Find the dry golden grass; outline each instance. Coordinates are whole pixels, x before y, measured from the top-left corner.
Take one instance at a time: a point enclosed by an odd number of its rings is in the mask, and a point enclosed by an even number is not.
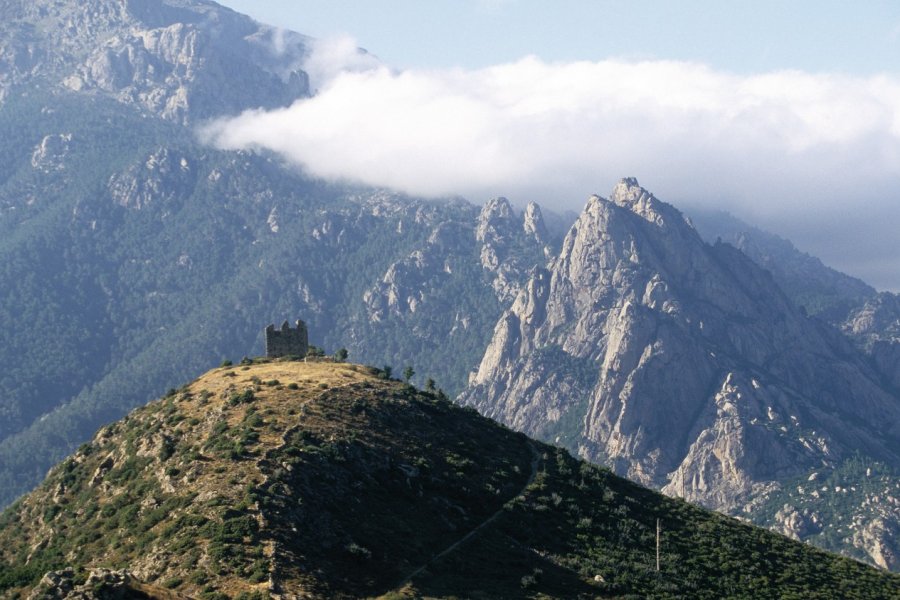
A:
[[[283,387],[295,382],[304,391],[315,392],[322,391],[321,384],[333,387],[350,384],[374,378],[373,373],[367,368],[356,365],[326,361],[307,362],[291,361],[273,361],[275,362],[221,367],[210,371],[191,384],[190,391],[196,394],[205,389],[216,395],[235,388],[239,390],[255,385],[255,378],[264,381],[278,380]],[[256,395],[264,398],[267,394],[265,389]]]
[[[276,421],[276,428],[267,428],[260,439],[258,449],[263,452],[281,444],[282,440],[277,425],[286,425],[288,421],[295,421],[293,414],[304,403],[317,397],[328,390],[375,379],[374,371],[369,368],[351,364],[311,360],[307,362],[293,361],[279,361],[222,367],[209,371],[190,385],[187,391],[196,398],[205,392],[210,395],[207,403],[192,402],[180,409],[187,416],[204,420],[211,414],[226,413],[227,403],[231,395],[252,389],[259,405],[265,408],[267,421]],[[228,426],[236,426],[242,418],[242,411],[227,411]],[[293,384],[297,385],[296,389],[288,388]],[[268,385],[275,380],[278,385]]]
[[[148,531],[157,537],[177,518],[187,513],[200,514],[217,523],[226,509],[238,507],[256,520],[262,530],[266,520],[248,492],[265,483],[267,476],[258,463],[285,443],[285,434],[299,426],[317,431],[328,425],[324,415],[309,406],[327,392],[366,381],[376,381],[377,372],[370,368],[323,359],[262,361],[213,369],[187,386],[135,411],[120,423],[102,429],[88,454],[76,455],[75,464],[85,471],[85,498],[91,498],[99,511],[112,510],[134,482],[108,480],[107,475],[121,469],[133,458],[145,461],[134,481],[147,482],[153,491],[144,499],[137,520],[169,498],[194,494],[190,505],[178,508]],[[79,563],[76,549],[70,549],[66,558],[86,568],[101,567],[126,562],[138,581],[163,582],[188,578],[180,557],[166,552],[163,546],[153,541],[140,551],[129,548],[136,538],[128,536],[116,548],[96,542],[105,548],[90,561]],[[56,503],[55,493],[66,506],[77,501],[68,484],[36,491],[22,509],[31,516],[19,526],[20,541],[29,547],[60,535],[57,523],[41,518],[44,506]],[[267,582],[253,583],[237,572],[218,577],[217,588],[230,596],[266,590]],[[203,552],[197,568],[213,572],[217,569],[208,556],[209,540],[197,539],[195,544]],[[140,590],[150,597],[171,600],[186,598],[157,585]],[[249,430],[257,437],[245,444],[240,455],[230,456],[231,448]],[[93,518],[81,523],[77,514],[72,516],[71,530],[80,531],[98,526]],[[272,560],[276,551],[271,540],[260,540],[258,547],[265,559]],[[203,584],[186,584],[180,593],[199,594]],[[252,400],[236,403],[233,398],[249,390],[253,392]],[[8,559],[6,549],[0,547],[0,559]],[[173,449],[162,452],[167,443]]]
[[[297,424],[298,418],[309,421],[306,425],[311,426],[321,417],[317,414],[297,417],[303,406],[329,390],[375,379],[375,372],[369,368],[351,364],[309,360],[305,361],[277,361],[222,367],[209,371],[186,388],[188,401],[179,402],[179,411],[188,418],[192,417],[206,423],[191,433],[186,434],[186,438],[194,437],[194,442],[200,444],[209,433],[212,424],[223,419],[227,421],[230,428],[240,427],[247,407],[232,407],[229,402],[230,398],[249,389],[254,393],[253,407],[261,414],[267,424],[254,447],[254,454],[260,457],[284,444],[283,434]],[[233,506],[239,504],[244,488],[264,483],[255,460],[228,462],[229,468],[226,473],[197,464],[190,477],[190,486],[203,498],[220,497],[228,499]],[[241,577],[227,577],[220,582],[222,591],[231,596],[266,588],[266,584],[250,585]],[[271,558],[275,551],[271,542],[264,542],[262,550],[265,556]],[[262,521],[258,506],[251,506],[250,510]],[[206,401],[198,400],[203,396],[207,397]]]

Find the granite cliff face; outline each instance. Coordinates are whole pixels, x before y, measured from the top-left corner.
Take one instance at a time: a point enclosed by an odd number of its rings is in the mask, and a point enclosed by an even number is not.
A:
[[[882,292],[872,297],[851,313],[841,327],[842,331],[855,341],[859,347],[869,354],[888,385],[900,390],[900,296],[887,292]]]
[[[458,221],[436,221],[423,210],[417,211],[412,220],[417,224],[433,228],[426,240],[407,256],[392,263],[377,283],[365,292],[364,299],[369,321],[377,323],[387,319],[416,313],[425,302],[434,302],[444,283],[458,277],[463,266],[473,275],[469,285],[481,280],[492,289],[497,302],[507,304],[513,300],[534,266],[542,261],[547,242],[551,237],[542,219],[540,206],[530,203],[522,214],[517,213],[506,198],[489,199],[478,213],[472,205],[458,207],[461,213]],[[451,336],[458,326],[466,330],[474,315],[456,312]]]
[[[492,275],[492,286],[499,300],[505,304],[513,301],[526,278],[522,276],[533,266],[540,263],[548,236],[540,207],[535,203],[529,203],[523,215],[517,215],[507,199],[502,197],[487,201],[477,219],[475,229],[475,240],[480,249],[480,259],[483,269]]]
[[[859,452],[896,465],[900,451],[900,403],[866,359],[844,337],[821,322],[806,317],[779,289],[770,275],[729,244],[706,245],[680,212],[640,187],[635,179],[621,180],[608,200],[594,195],[564,240],[561,252],[548,269],[538,269],[497,324],[491,342],[461,401],[519,430],[572,447],[585,457],[612,465],[618,472],[669,493],[725,511],[752,510],[752,498],[778,487],[780,481]]]
[[[249,108],[283,106],[309,93],[309,80],[301,65],[308,52],[309,39],[302,35],[259,24],[213,2],[173,0],[92,0],[69,2],[9,0],[1,5],[4,22],[0,27],[0,101],[19,86],[39,81],[52,91],[66,90],[106,95],[166,119],[184,123],[225,114],[233,114]]]
[[[859,340],[863,348],[870,349],[878,342],[885,342],[900,343],[900,296],[887,292],[882,292],[872,297],[861,306],[852,312],[842,326],[843,331],[850,336]]]

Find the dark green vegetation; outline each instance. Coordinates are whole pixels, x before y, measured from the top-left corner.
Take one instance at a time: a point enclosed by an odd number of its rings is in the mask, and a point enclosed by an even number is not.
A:
[[[852,552],[853,547],[847,540],[880,532],[878,528],[889,527],[900,500],[900,476],[890,466],[862,457],[854,457],[843,462],[834,468],[824,468],[786,482],[777,491],[770,493],[751,515],[754,522],[767,524],[791,518],[796,533],[815,545],[833,551]],[[870,558],[857,550],[856,559],[865,560]]]
[[[277,465],[260,493],[260,506],[273,526],[272,535],[279,552],[294,559],[279,562],[278,575],[282,589],[290,590],[291,582],[325,597],[362,596],[388,591],[436,550],[449,546],[496,511],[523,488],[530,473],[531,451],[525,437],[497,427],[470,412],[466,413],[432,394],[425,394],[395,383],[367,382],[323,393],[314,407],[327,422],[318,433],[301,427],[285,436],[286,444],[267,455],[265,468]]]
[[[461,595],[481,585],[490,593],[511,593],[518,582],[524,596],[541,593],[561,597],[573,597],[576,590],[586,596],[676,598],[891,598],[900,595],[900,576],[883,574],[854,561],[830,555],[765,531],[657,494],[574,458],[561,449],[544,448],[541,474],[523,497],[516,500],[479,542],[439,563],[418,587],[435,595]],[[655,571],[656,518],[661,524],[660,572]],[[496,587],[498,565],[505,574],[503,588]],[[593,579],[600,574],[602,583]]]
[[[270,362],[220,368],[111,426],[54,469],[45,483],[0,516],[0,587],[7,596],[23,593],[48,569],[74,566],[81,574],[93,567],[128,568],[146,583],[196,597],[266,597],[271,592],[334,598],[372,597],[597,598],[898,598],[900,578],[660,495],[571,457],[565,450],[536,443],[433,394],[379,376],[377,371],[347,364]],[[661,524],[660,572],[655,569],[656,520]]]

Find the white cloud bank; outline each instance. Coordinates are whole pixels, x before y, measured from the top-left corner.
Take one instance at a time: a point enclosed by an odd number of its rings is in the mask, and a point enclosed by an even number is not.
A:
[[[355,39],[348,35],[342,35],[318,40],[308,41],[311,50],[303,64],[299,65],[309,75],[311,87],[314,91],[327,85],[340,74],[358,73],[376,69],[381,66],[380,61],[372,55],[360,49]]]
[[[889,76],[861,77],[788,71],[748,76],[718,72],[699,64],[664,61],[546,63],[534,57],[479,70],[395,71],[371,63],[322,79],[318,94],[279,111],[251,111],[210,125],[203,132],[218,147],[233,149],[264,148],[276,151],[314,176],[355,181],[424,196],[463,195],[476,202],[501,194],[522,202],[533,199],[552,207],[578,208],[590,193],[606,193],[620,176],[636,176],[659,196],[679,204],[715,205],[764,224],[796,224],[775,229],[834,264],[842,263],[821,250],[814,230],[825,236],[830,223],[866,210],[872,215],[875,235],[887,235],[888,250],[900,257],[900,237],[893,231],[900,219],[900,79]],[[330,48],[334,55],[346,57],[347,41]],[[329,62],[326,55],[315,66],[324,73]],[[875,282],[900,290],[900,275],[895,283]],[[884,229],[885,220],[891,221],[891,233]]]

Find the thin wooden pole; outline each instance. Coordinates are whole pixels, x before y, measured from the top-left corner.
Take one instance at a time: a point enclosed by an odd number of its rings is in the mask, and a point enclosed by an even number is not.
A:
[[[660,570],[660,521],[658,518],[656,524],[657,525],[656,538],[656,571],[659,572]]]

